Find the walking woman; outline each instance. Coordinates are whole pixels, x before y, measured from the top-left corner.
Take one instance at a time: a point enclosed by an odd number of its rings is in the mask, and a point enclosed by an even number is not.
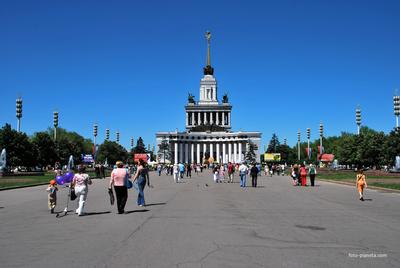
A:
[[[76,213],[80,216],[81,216],[85,215],[84,208],[86,202],[88,191],[88,185],[92,184],[92,182],[88,174],[85,173],[85,166],[81,164],[81,165],[78,166],[78,174],[75,174],[73,178],[72,185],[73,185],[75,190],[75,194],[77,195],[78,203],[78,208],[76,209]]]
[[[367,187],[366,177],[364,173],[363,175],[363,170],[362,168],[358,168],[358,172],[356,176],[356,186],[358,190],[360,198],[358,198],[362,201],[364,201],[363,194],[364,188],[368,188]]]
[[[315,179],[317,172],[315,166],[312,164],[310,164],[308,173],[309,173],[311,185],[313,187],[315,183]]]
[[[118,214],[122,214],[124,213],[124,209],[127,201],[128,195],[128,191],[126,186],[126,182],[127,178],[129,175],[127,171],[123,166],[123,162],[117,160],[116,164],[117,168],[112,171],[109,186],[109,190],[111,190],[113,185],[116,194],[117,204]]]
[[[304,164],[301,164],[300,171],[301,182],[301,186],[307,186],[306,182],[307,176],[307,171]]]
[[[137,202],[138,205],[143,207],[144,205],[145,207],[144,189],[146,184],[146,182],[149,187],[150,185],[149,176],[145,161],[141,159],[139,159],[139,165],[136,173],[133,180],[137,180],[139,190]]]

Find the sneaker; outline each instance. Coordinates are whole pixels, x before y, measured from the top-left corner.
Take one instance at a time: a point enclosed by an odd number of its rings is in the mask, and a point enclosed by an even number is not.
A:
[[[52,214],[54,213],[54,209],[53,207],[50,211],[51,215]]]

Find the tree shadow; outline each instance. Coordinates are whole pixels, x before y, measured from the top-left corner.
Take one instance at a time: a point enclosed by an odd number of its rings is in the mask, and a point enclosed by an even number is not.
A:
[[[125,211],[124,214],[129,214],[139,212],[147,212],[151,210],[143,209],[139,209],[141,210],[137,210]]]
[[[163,202],[162,203],[158,203],[146,204],[146,207],[153,206],[164,205],[167,203]]]

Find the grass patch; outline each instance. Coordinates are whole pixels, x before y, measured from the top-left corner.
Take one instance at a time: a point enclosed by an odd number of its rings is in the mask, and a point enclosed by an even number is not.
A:
[[[373,186],[385,188],[392,189],[400,190],[400,184],[398,183],[389,183],[373,182],[375,183],[370,183],[367,185]]]
[[[49,181],[55,178],[55,174],[51,172],[49,172],[42,176],[18,176],[12,177],[14,176],[0,178],[0,189],[5,189],[18,187],[31,186],[50,183],[49,182]],[[91,178],[95,178],[95,174],[94,172],[90,172],[88,173]],[[107,171],[105,175],[110,176],[110,171]]]

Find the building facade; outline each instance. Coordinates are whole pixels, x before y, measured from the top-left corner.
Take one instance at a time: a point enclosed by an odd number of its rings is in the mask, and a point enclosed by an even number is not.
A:
[[[211,66],[210,49],[210,34],[209,31],[206,35],[208,45],[207,48],[207,63],[204,69],[204,75],[200,82],[200,94],[197,104],[193,96],[189,94],[187,106],[185,106],[186,116],[186,130],[181,132],[177,130],[172,132],[160,132],[156,133],[158,162],[179,163],[200,163],[209,162],[226,163],[230,162],[235,163],[239,163],[246,159],[247,152],[252,148],[255,155],[256,161],[260,161],[260,153],[261,132],[233,132],[231,129],[231,116],[232,106],[229,102],[227,95],[223,95],[222,102],[218,102],[217,86],[217,82],[214,76],[214,70]]]

